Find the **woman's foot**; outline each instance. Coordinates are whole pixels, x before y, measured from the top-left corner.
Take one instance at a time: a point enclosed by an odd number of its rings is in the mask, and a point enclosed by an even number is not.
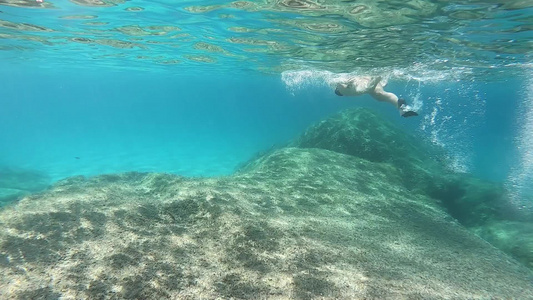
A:
[[[406,103],[407,102],[403,99],[399,99],[398,102],[398,108],[402,117],[407,117],[418,116],[418,113],[412,110],[411,109]]]

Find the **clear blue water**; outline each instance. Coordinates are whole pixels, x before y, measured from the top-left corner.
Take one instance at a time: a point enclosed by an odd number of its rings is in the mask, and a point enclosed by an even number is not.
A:
[[[0,0],[0,270],[0,299],[222,299],[251,299],[372,298],[462,299],[510,297],[518,299],[532,298],[533,234],[533,0],[256,0],[252,1],[34,0]],[[405,99],[420,114],[402,119],[397,108],[367,96],[341,98],[335,94],[336,84],[354,76],[382,76],[385,89]],[[364,110],[345,110],[365,106],[418,140],[444,148],[444,157],[421,157],[427,148],[407,145],[408,137],[389,138],[392,126],[379,126],[380,119]],[[312,130],[298,146],[324,149],[283,149],[233,177],[229,176],[249,161],[295,140],[312,125],[343,111],[342,116]],[[91,176],[131,171],[168,173],[191,177],[218,177],[188,180],[160,174],[128,174],[60,181],[77,175]],[[323,137],[341,123],[341,133]],[[455,173],[441,169],[444,162]]]
[[[450,167],[494,181],[504,182],[516,189],[527,189],[533,168],[530,154],[533,150],[531,76],[532,7],[524,1],[451,2],[421,1],[410,5],[393,2],[352,7],[352,3],[276,2],[222,2],[118,1],[2,1],[0,8],[0,165],[43,172],[53,181],[71,176],[133,171],[167,172],[189,176],[211,176],[231,174],[240,164],[258,153],[283,144],[298,136],[309,125],[345,108],[365,106],[375,109],[418,137],[446,147],[456,163]],[[419,118],[401,119],[394,109],[367,96],[359,98],[338,98],[331,89],[331,76],[352,72],[356,74],[380,74],[389,77],[388,89],[413,102],[420,112]]]
[[[55,180],[74,175],[91,175],[131,170],[169,172],[192,176],[207,176],[230,174],[239,163],[264,150],[284,144],[301,133],[308,126],[335,112],[349,107],[368,106],[377,109],[414,134],[433,139],[449,148],[465,168],[482,176],[495,179],[505,179],[516,153],[514,138],[517,133],[516,115],[520,113],[517,106],[519,81],[509,82],[509,89],[471,85],[464,96],[450,91],[442,95],[442,90],[450,87],[437,84],[422,88],[418,92],[423,99],[444,98],[442,104],[425,103],[421,111],[427,116],[438,107],[434,125],[424,118],[412,119],[400,119],[394,110],[365,96],[360,99],[339,99],[326,87],[311,87],[291,93],[278,76],[237,76],[227,77],[209,76],[198,78],[174,76],[112,73],[56,74],[52,72],[28,71],[18,74],[3,74],[2,82],[7,83],[3,92],[1,119],[1,155],[3,164],[45,171]],[[403,90],[402,82],[390,84],[390,90]],[[480,91],[485,94],[483,100],[473,100]],[[29,90],[27,78],[35,78]],[[452,120],[443,121],[452,115]],[[515,104],[509,103],[514,98]]]
[[[33,72],[29,77],[40,78],[27,91],[23,74],[16,80],[11,73],[2,82],[12,82],[4,92],[2,116],[1,155],[4,164],[47,172],[55,180],[74,175],[92,175],[133,170],[167,172],[190,176],[209,176],[231,174],[237,166],[257,153],[288,141],[303,131],[307,126],[328,114],[349,106],[345,103],[330,101],[325,103],[324,98],[333,98],[324,91],[319,94],[307,93],[299,97],[290,97],[278,76],[226,77],[208,76],[200,78],[178,76],[108,73],[60,74]],[[116,76],[128,76],[118,80]]]

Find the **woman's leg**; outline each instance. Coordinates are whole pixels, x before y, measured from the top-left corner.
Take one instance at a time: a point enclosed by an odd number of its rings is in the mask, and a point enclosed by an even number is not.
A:
[[[398,97],[393,93],[384,91],[384,90],[382,86],[378,84],[373,91],[369,93],[373,98],[379,101],[386,102],[391,104],[398,108]]]

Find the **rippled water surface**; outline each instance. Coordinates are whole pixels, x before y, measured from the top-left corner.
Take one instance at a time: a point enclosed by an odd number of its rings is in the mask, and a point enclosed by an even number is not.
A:
[[[498,1],[379,1],[277,0],[255,1],[156,1],[86,0],[56,1],[1,0],[0,31],[2,59],[19,59],[49,65],[89,62],[96,64],[130,68],[152,68],[168,65],[178,68],[208,64],[220,70],[237,66],[241,69],[260,70],[268,73],[311,67],[337,72],[351,72],[357,69],[395,68],[444,70],[479,75],[507,74],[531,59],[533,21],[531,1],[520,0]],[[60,59],[69,55],[69,61]]]

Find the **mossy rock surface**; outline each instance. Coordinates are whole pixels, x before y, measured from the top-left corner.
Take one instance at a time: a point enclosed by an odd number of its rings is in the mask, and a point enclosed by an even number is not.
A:
[[[529,268],[533,270],[533,223],[528,221],[493,220],[481,226],[472,228],[472,231],[496,247],[509,254]]]
[[[427,191],[432,185],[431,181],[442,180],[439,174],[447,174],[452,173],[445,168],[446,161],[441,150],[421,141],[416,137],[407,133],[394,124],[382,118],[370,110],[361,108],[346,110],[318,123],[310,128],[300,137],[293,142],[292,146],[303,148],[316,148],[325,149],[358,157],[373,162],[389,163],[395,166],[402,176],[403,183],[408,189]]]
[[[359,157],[374,162],[399,162],[409,158],[414,158],[416,162],[429,160],[425,152],[430,149],[422,149],[422,144],[417,142],[417,138],[404,132],[392,123],[382,118],[369,109],[360,108],[358,109],[350,109],[334,115],[309,128],[302,136],[293,143],[294,146],[305,148],[318,148],[331,150],[337,152]]]
[[[361,108],[346,110],[332,116],[311,127],[300,137],[293,142],[292,146],[303,148],[314,148],[325,149],[361,158],[373,162],[387,163],[393,166],[400,175],[401,184],[411,192],[425,195],[437,200],[446,211],[464,225],[473,228],[496,221],[510,220],[533,223],[533,206],[518,211],[511,203],[502,184],[484,181],[476,178],[469,174],[453,172],[448,166],[447,155],[445,151],[411,134],[405,132],[396,125],[384,119],[368,109]]]
[[[39,295],[52,299],[387,299],[533,299],[532,272],[468,231],[446,212],[436,200],[423,194],[413,193],[403,185],[402,174],[390,163],[374,162],[353,156],[322,149],[283,148],[258,159],[233,176],[205,179],[191,179],[165,174],[130,173],[64,180],[43,193],[26,197],[17,203],[0,210],[0,299],[27,299]]]

